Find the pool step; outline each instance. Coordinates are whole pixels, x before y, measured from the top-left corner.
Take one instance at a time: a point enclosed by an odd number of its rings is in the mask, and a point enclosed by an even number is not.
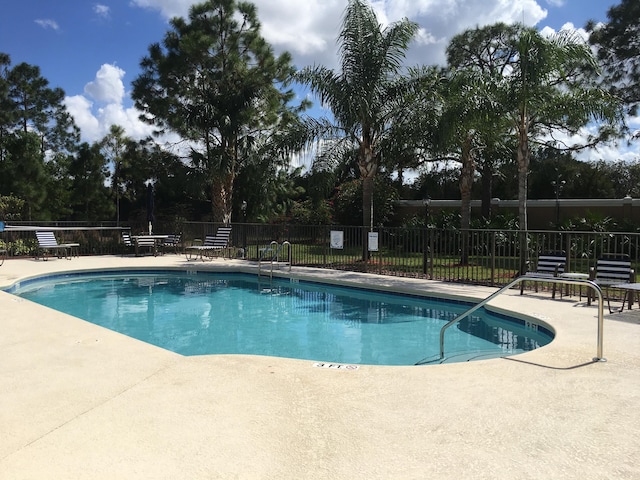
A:
[[[469,362],[478,360],[504,357],[506,354],[502,352],[497,352],[490,350],[485,351],[462,352],[455,354],[446,356],[442,358],[437,354],[425,358],[416,363],[415,365],[428,365],[452,363]],[[513,355],[513,353],[509,353],[509,355]]]

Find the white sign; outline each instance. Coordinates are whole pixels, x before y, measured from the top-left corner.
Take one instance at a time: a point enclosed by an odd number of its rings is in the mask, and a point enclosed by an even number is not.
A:
[[[344,236],[344,232],[342,231],[331,231],[330,234],[330,247],[333,249],[343,249]]]
[[[368,250],[371,251],[378,251],[378,232],[368,232]]]

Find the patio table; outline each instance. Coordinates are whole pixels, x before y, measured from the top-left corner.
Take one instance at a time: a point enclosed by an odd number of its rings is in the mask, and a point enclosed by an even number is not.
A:
[[[625,291],[625,297],[624,295],[622,306],[619,311],[620,313],[624,309],[624,305],[628,300],[628,309],[631,310],[635,299],[635,292],[640,292],[640,283],[623,283],[611,285],[611,288],[615,288],[620,289]]]
[[[148,246],[153,245],[153,252],[154,256],[157,256],[158,250],[158,245],[162,244],[169,236],[168,234],[144,234],[140,235],[134,235],[131,237],[138,246]]]
[[[560,274],[559,273],[559,277],[568,279],[579,280],[588,280],[590,276],[586,273],[574,272],[564,272]],[[579,298],[581,301],[582,295],[582,284],[579,287]],[[565,294],[568,295],[569,289],[569,285],[566,285]]]

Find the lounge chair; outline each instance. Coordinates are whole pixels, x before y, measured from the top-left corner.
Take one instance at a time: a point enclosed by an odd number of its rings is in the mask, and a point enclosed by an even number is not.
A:
[[[62,258],[71,259],[75,249],[79,248],[79,243],[64,243],[62,244],[58,243],[52,231],[36,231],[36,235],[38,243],[38,247],[36,251],[36,259],[41,257],[45,260],[47,260],[47,254],[55,251],[57,258]]]
[[[172,234],[165,239],[162,244],[163,249],[173,249],[175,253],[179,253],[179,250],[181,246],[181,234]]]
[[[566,264],[566,257],[564,252],[547,252],[539,255],[536,265],[536,269],[525,273],[524,277],[540,279],[557,277],[564,272]],[[556,285],[554,282],[552,289],[552,298],[555,298],[556,292]],[[523,280],[520,284],[520,293],[522,296],[525,282]],[[534,282],[536,292],[537,292],[538,282]]]
[[[631,262],[628,255],[607,255],[598,259],[595,268],[591,267],[589,279],[599,285],[603,290],[607,299],[608,308],[610,313],[622,311],[627,294],[623,299],[623,304],[621,308],[614,310],[611,306],[609,291],[611,287],[617,284],[635,283],[635,273],[631,266]],[[593,296],[590,292],[588,299],[589,305]]]
[[[231,232],[231,227],[219,227],[215,235],[207,235],[203,243],[201,244],[185,247],[185,253],[188,260],[195,260],[199,258],[204,261],[206,256],[207,259],[212,259],[215,253],[220,252],[224,255],[224,253],[229,247],[229,240]]]

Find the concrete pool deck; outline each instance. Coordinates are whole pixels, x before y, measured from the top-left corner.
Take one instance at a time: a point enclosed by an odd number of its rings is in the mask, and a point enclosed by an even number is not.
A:
[[[490,305],[530,315],[553,325],[557,337],[549,346],[515,357],[466,363],[412,367],[361,367],[356,370],[314,368],[312,361],[250,356],[217,356],[183,357],[0,291],[0,480],[37,479],[439,479],[640,479],[640,309],[610,315],[605,307],[604,362],[591,362],[596,353],[597,308],[574,297],[552,300],[549,293],[519,295],[515,289],[493,300]],[[243,268],[249,264],[242,261],[187,262],[179,255],[156,257],[89,257],[44,261],[8,259],[0,268],[0,289],[29,276],[69,270],[136,267]],[[390,288],[484,299],[496,289],[344,272],[316,271],[318,277]],[[294,275],[306,275],[311,270],[293,268]]]

